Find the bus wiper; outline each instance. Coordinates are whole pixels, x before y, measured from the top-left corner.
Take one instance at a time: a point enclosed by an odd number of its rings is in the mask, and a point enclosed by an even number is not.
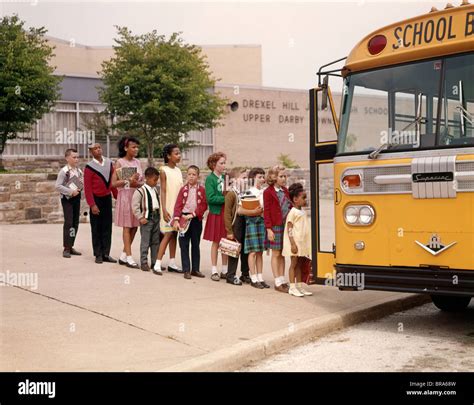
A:
[[[460,112],[461,116],[465,119],[472,125],[474,125],[473,121],[474,119],[473,115],[460,104],[454,107]]]
[[[417,111],[415,119],[403,128],[400,132],[403,133],[409,128],[414,125],[416,125],[415,130],[418,137],[420,133],[420,124],[422,120],[422,99],[423,93],[418,93],[417,98],[418,96],[417,105]],[[370,153],[368,156],[369,159],[376,159],[383,150],[387,150],[391,148],[395,144],[388,143],[384,143],[378,148]]]
[[[380,153],[384,150],[386,150],[390,149],[393,145],[389,143],[384,143],[375,150],[371,152],[368,156],[369,159],[376,159]]]
[[[416,124],[417,126],[416,130],[419,131],[418,126],[421,122],[422,118],[421,116],[418,116],[411,122],[402,129],[401,132],[405,131],[412,126]]]

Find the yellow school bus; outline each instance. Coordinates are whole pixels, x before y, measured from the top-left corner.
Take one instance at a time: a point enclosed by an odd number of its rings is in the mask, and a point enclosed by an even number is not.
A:
[[[464,0],[460,6],[447,5],[442,11],[432,8],[429,13],[384,27],[363,38],[352,50],[348,57],[325,65],[318,72],[318,87],[310,90],[310,150],[312,191],[313,271],[316,283],[334,285],[343,290],[374,290],[429,294],[437,308],[448,311],[459,310],[467,307],[474,292],[474,7]],[[322,195],[323,176],[330,171],[332,178],[330,183],[333,209],[327,210]],[[328,80],[333,76],[341,76],[343,87],[338,110]],[[332,116],[336,137],[330,140],[322,129],[321,118],[324,114]],[[328,249],[326,237],[330,237],[334,232],[334,240]],[[366,104],[367,115],[356,119]]]

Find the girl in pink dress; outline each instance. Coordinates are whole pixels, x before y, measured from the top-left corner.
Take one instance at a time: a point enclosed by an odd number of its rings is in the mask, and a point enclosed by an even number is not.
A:
[[[118,188],[118,193],[115,208],[115,217],[114,219],[115,225],[123,228],[123,250],[119,259],[119,264],[134,268],[139,267],[132,257],[131,247],[138,228],[139,224],[133,213],[131,204],[134,191],[143,185],[144,180],[140,162],[137,158],[139,147],[139,142],[136,138],[130,137],[125,137],[120,140],[118,145],[120,158],[116,161],[114,174],[112,176],[112,186]],[[121,174],[123,168],[136,168],[136,173],[126,179]]]

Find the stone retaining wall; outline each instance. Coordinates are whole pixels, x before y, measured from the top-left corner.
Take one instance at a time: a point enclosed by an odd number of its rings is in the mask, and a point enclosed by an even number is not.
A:
[[[29,174],[4,174],[0,175],[0,223],[13,223],[17,224],[28,223],[53,223],[62,221],[62,212],[59,196],[55,189],[56,174],[40,173],[33,173]]]
[[[47,223],[61,223],[63,220],[63,214],[59,194],[55,191],[56,171],[52,173],[5,174],[0,174],[0,224]],[[306,188],[310,183],[310,177],[309,170],[297,169],[288,169],[289,179],[288,184],[298,181],[303,182]],[[332,198],[332,186],[330,181],[322,182],[323,188],[320,192],[323,198]],[[87,222],[89,209],[83,197],[81,205],[81,222]],[[203,183],[209,172],[202,172],[201,176]]]

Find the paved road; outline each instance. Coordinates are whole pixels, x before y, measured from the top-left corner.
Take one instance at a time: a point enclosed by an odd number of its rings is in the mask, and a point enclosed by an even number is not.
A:
[[[381,372],[388,371],[474,371],[474,299],[467,310],[462,313],[452,314],[440,312],[431,303],[404,312],[400,312],[377,321],[363,323],[329,335],[316,341],[270,358],[243,371],[377,371]]]
[[[210,243],[205,241],[201,243],[203,279],[184,280],[183,276],[167,272],[161,277],[115,264],[95,264],[91,252],[90,226],[81,223],[76,247],[85,254],[69,259],[61,258],[62,225],[52,225],[9,225],[0,227],[0,370],[5,371],[151,371],[162,370],[275,332],[298,329],[298,325],[311,320],[323,320],[332,315],[342,317],[353,311],[403,298],[405,294],[374,291],[365,291],[356,294],[341,292],[332,287],[310,286],[313,297],[297,298],[268,289],[258,290],[247,285],[240,287],[210,280]],[[33,275],[37,282],[20,287],[2,286],[1,280],[8,275]],[[121,248],[121,229],[114,226],[112,255],[116,257]],[[272,284],[270,257],[264,255],[264,277]],[[137,260],[139,237],[132,246]]]

